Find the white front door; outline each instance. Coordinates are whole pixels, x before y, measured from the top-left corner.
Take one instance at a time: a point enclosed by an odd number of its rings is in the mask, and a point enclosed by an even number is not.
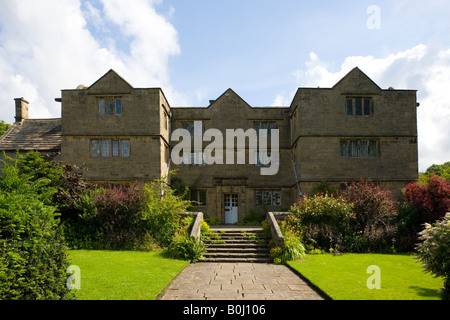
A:
[[[237,222],[238,222],[238,195],[236,194],[224,194],[224,198],[225,218],[225,223],[228,224],[233,224]]]

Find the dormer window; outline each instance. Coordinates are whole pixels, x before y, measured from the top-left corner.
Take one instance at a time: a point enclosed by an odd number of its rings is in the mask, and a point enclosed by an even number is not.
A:
[[[370,97],[347,97],[346,102],[346,114],[350,116],[354,115],[358,116],[362,116],[363,115],[367,117],[373,114],[373,99]]]
[[[117,97],[115,98],[99,98],[98,100],[99,114],[102,115],[122,115],[122,99]]]

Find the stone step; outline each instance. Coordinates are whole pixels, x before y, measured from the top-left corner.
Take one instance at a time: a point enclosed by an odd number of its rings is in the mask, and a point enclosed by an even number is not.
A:
[[[223,246],[221,247],[208,247],[208,248],[207,252],[212,254],[213,253],[243,253],[241,254],[250,253],[267,253],[268,251],[268,247],[237,247]]]
[[[199,260],[199,262],[207,262],[212,263],[210,262],[221,263],[272,263],[272,260],[269,258],[226,258],[220,257],[222,258],[204,258]]]
[[[207,248],[207,252],[203,256],[202,262],[243,262],[266,263],[270,263],[271,262],[268,245],[268,239],[262,236],[261,232],[261,228],[247,228],[243,229],[237,228],[225,228],[223,229],[210,229],[214,233],[207,238],[203,240]]]

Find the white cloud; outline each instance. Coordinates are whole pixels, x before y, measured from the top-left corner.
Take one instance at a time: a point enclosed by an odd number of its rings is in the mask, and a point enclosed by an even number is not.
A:
[[[161,15],[157,13],[154,6],[161,1],[138,1],[114,0],[103,1],[103,7],[89,0],[37,0],[2,0],[2,8],[0,15],[0,119],[10,123],[14,121],[14,98],[23,97],[30,102],[30,117],[35,118],[60,117],[60,105],[54,101],[55,96],[59,98],[61,89],[75,88],[80,84],[90,85],[110,69],[113,68],[135,87],[144,86],[162,86],[170,101],[184,98],[170,86],[168,71],[168,58],[179,53],[177,33],[173,26]],[[116,43],[116,38],[129,45],[129,51],[121,49],[124,43]],[[111,28],[110,38],[102,38]]]
[[[337,71],[333,71],[327,63],[320,60],[316,54],[311,53],[305,69],[296,70],[293,74],[296,80],[296,87],[320,86],[325,87],[331,87],[357,65],[364,72],[382,88],[393,87],[399,89],[418,89],[418,101],[421,105],[418,109],[419,159],[419,170],[423,171],[434,163],[440,164],[450,160],[450,97],[447,92],[450,87],[450,49],[444,49],[438,46],[420,44],[414,47],[404,51],[389,55],[383,58],[377,58],[370,56],[355,56],[347,57]],[[278,94],[274,102],[285,101],[287,100]],[[291,98],[295,93],[290,93]]]

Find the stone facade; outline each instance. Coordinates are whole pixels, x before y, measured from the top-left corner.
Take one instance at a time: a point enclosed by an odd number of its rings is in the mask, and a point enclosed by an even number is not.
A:
[[[127,182],[133,182],[144,183],[159,178],[166,172],[168,167],[167,156],[169,144],[169,127],[170,109],[161,89],[134,89],[114,71],[110,71],[89,88],[82,87],[75,90],[62,90],[62,134],[61,153],[63,163],[85,164],[87,168],[87,178],[95,182],[109,182],[115,184]]]
[[[398,196],[402,187],[418,178],[416,90],[382,89],[356,67],[332,88],[299,88],[289,107],[251,107],[230,88],[206,107],[175,108],[170,106],[160,88],[134,88],[115,72],[111,70],[89,87],[80,86],[73,90],[62,90],[62,97],[56,100],[62,102],[61,137],[61,161],[86,166],[88,179],[100,183],[145,183],[166,175],[171,170],[176,170],[174,177],[191,188],[191,199],[198,202],[196,209],[224,223],[240,221],[251,212],[281,211],[290,207],[302,193],[309,193],[313,186],[322,181],[332,182],[338,189],[345,182],[358,180],[362,178],[381,182]],[[235,143],[234,154],[245,153],[245,162],[238,165],[236,157],[230,162],[226,157],[227,130],[268,128],[268,151],[271,151],[270,129],[279,129],[279,158],[278,169],[274,175],[261,175],[263,164],[255,163],[249,140],[242,147]],[[205,164],[196,147],[202,151],[216,139],[202,139],[209,129],[218,129],[223,135],[223,164]],[[185,129],[192,132],[190,153],[184,156],[188,159],[198,159],[197,163],[176,165],[171,156],[178,143],[171,136],[176,129]],[[195,135],[200,136],[200,140],[195,140]]]

